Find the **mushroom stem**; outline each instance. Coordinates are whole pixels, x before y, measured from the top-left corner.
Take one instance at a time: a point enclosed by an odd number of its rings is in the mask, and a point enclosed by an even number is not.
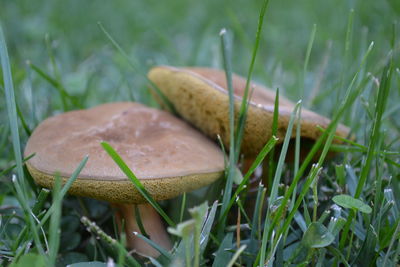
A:
[[[116,210],[116,217],[119,230],[122,231],[122,225],[124,225],[127,241],[127,248],[134,250],[140,254],[153,257],[158,257],[160,253],[144,241],[135,235],[134,232],[142,233],[137,223],[135,215],[135,209],[134,205],[128,204],[111,204]],[[162,247],[168,250],[172,249],[171,243],[162,221],[156,210],[149,204],[140,204],[142,205],[137,205],[142,223],[146,232],[150,237],[150,239]]]

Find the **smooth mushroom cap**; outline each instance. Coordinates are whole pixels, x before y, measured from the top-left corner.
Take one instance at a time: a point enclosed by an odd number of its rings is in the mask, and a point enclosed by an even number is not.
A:
[[[145,203],[144,199],[131,182],[101,146],[100,142],[105,141],[111,144],[124,160],[155,200],[168,199],[209,184],[221,176],[224,168],[224,161],[222,152],[214,143],[184,122],[166,112],[146,107],[136,103],[122,102],[101,105],[90,109],[73,111],[51,117],[42,122],[35,130],[28,141],[25,151],[25,156],[35,153],[34,157],[27,162],[28,169],[37,183],[45,187],[52,187],[54,180],[54,174],[58,173],[65,183],[86,154],[89,155],[89,160],[77,179],[73,184],[69,192],[76,195],[85,196],[116,203]]]
[[[167,66],[159,66],[151,69],[148,75],[149,79],[159,88],[172,103],[179,114],[185,119],[200,129],[210,137],[215,138],[219,134],[225,145],[229,148],[229,99],[224,71],[216,69],[191,67],[185,68],[178,68]],[[256,156],[272,135],[272,126],[275,96],[275,92],[252,82],[249,88],[254,88],[247,116],[242,145],[242,152],[248,156]],[[301,120],[301,134],[303,138],[314,140],[323,134],[317,127],[327,128],[330,120],[311,111],[303,108]],[[280,95],[279,109],[278,132],[279,143],[283,141],[289,123],[290,115],[295,105],[287,99]],[[235,117],[238,118],[241,101],[246,85],[246,79],[237,75],[233,75],[233,83],[235,98]],[[349,129],[342,125],[338,125],[336,135],[346,137],[349,133]],[[292,138],[297,134],[293,130]]]

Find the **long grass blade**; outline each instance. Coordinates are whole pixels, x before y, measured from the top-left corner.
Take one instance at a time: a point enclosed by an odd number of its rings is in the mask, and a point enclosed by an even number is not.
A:
[[[218,235],[219,239],[222,239],[224,233],[225,225],[225,217],[222,216],[227,209],[232,192],[233,181],[235,173],[236,162],[235,161],[236,157],[235,136],[235,123],[234,94],[232,80],[231,52],[231,43],[228,39],[226,35],[226,30],[222,29],[220,33],[223,59],[228,91],[229,99],[229,127],[230,135],[229,142],[230,142],[229,165],[228,163],[227,177],[223,197],[221,210],[220,217],[220,222],[218,226]]]
[[[9,167],[10,168],[4,169],[4,170],[0,172],[0,177],[1,177],[6,174],[13,170],[17,165],[15,164]],[[23,163],[24,163],[33,157],[34,157],[35,154],[32,154],[27,157],[23,159]]]
[[[264,224],[264,229],[262,238],[261,247],[259,252],[260,256],[259,263],[260,265],[264,265],[266,260],[266,256],[267,242],[269,238],[269,234],[268,227],[270,222],[269,218],[272,207],[274,205],[278,195],[278,187],[280,183],[281,177],[283,170],[283,166],[290,140],[292,135],[292,131],[294,124],[297,112],[301,105],[301,100],[295,106],[290,116],[290,117],[285,137],[279,159],[278,161],[269,199],[269,207],[266,214]]]
[[[238,157],[240,150],[246,119],[247,115],[248,103],[250,99],[249,94],[250,85],[254,68],[261,37],[262,30],[264,21],[264,17],[270,0],[264,0],[263,4],[260,10],[257,32],[251,60],[247,77],[246,84],[239,113],[239,117],[238,122],[236,133],[236,139],[237,157]]]
[[[249,242],[248,251],[252,254],[256,254],[256,252],[258,248],[258,242],[256,241],[257,235],[259,231],[258,223],[261,212],[260,210],[261,210],[263,203],[261,202],[262,200],[263,192],[265,192],[265,187],[261,184],[259,184],[257,191],[256,202],[253,215],[252,226],[250,234],[250,238]],[[252,259],[248,259],[247,264],[247,266],[251,266]]]
[[[68,100],[75,105],[79,105],[67,91],[62,84],[58,83],[60,82],[51,77],[47,74],[41,69],[37,66],[32,63],[33,62],[28,62],[28,64],[34,71],[51,85],[57,90],[60,96],[63,108],[64,112],[65,111],[69,110],[69,105],[67,101]]]
[[[208,243],[209,237],[210,237],[212,228],[216,214],[218,206],[218,201],[215,201],[211,207],[210,211],[208,213],[207,218],[204,223],[201,231],[200,238],[200,254],[202,255]]]
[[[49,266],[53,266],[55,265],[58,252],[60,244],[60,223],[62,212],[62,200],[60,192],[61,188],[61,178],[57,175],[55,178],[55,183],[53,189],[53,199],[54,211],[51,216],[49,230],[49,259],[48,257]]]
[[[116,41],[111,35],[104,27],[101,22],[98,22],[98,25],[101,30],[117,50],[127,61],[130,66],[133,70],[133,71],[137,72],[142,76],[146,78],[147,82],[151,85],[150,88],[157,95],[168,110],[172,113],[176,115],[177,113],[172,103],[152,81],[148,78],[146,74],[140,71],[139,66],[138,68],[139,63],[134,60],[130,57],[128,55],[123,49]]]
[[[230,267],[234,265],[236,261],[242,253],[246,248],[247,247],[246,245],[242,245],[235,253],[232,257],[232,258],[229,262],[227,266],[228,267]]]
[[[16,103],[16,107],[18,118],[20,119],[21,125],[22,126],[24,130],[28,137],[29,136],[31,135],[31,129],[30,131],[29,127],[26,122],[21,110],[17,104]]]
[[[72,174],[65,184],[61,189],[59,194],[61,199],[62,198],[66,195],[66,194],[73,183],[78,177],[78,176],[86,164],[89,158],[88,156],[85,156],[78,166]],[[42,219],[40,225],[43,226],[47,221],[55,210],[55,204],[53,203],[48,210]]]
[[[44,205],[47,198],[50,193],[50,190],[43,188],[42,188],[39,194],[33,207],[32,208],[32,213],[36,216],[38,216]],[[28,227],[29,226],[25,225],[19,234],[13,246],[13,249],[15,252],[23,241],[28,239]]]
[[[344,48],[344,61],[341,74],[339,87],[338,88],[336,98],[336,103],[339,103],[340,91],[343,87],[346,75],[348,69],[349,57],[350,52],[352,35],[353,31],[354,11],[352,8],[349,13],[348,18],[347,28],[345,41]]]
[[[111,145],[106,142],[101,142],[101,144],[104,149],[120,168],[125,174],[132,182],[135,187],[142,195],[156,210],[171,227],[175,227],[175,224],[169,217],[162,209],[158,204],[151,196],[145,188],[140,181],[134,174],[115,150],[114,149]]]
[[[252,164],[242,181],[238,186],[231,198],[229,202],[228,207],[225,211],[223,215],[223,218],[227,216],[228,212],[241,192],[246,188],[248,183],[251,176],[254,172],[256,168],[260,165],[266,156],[271,150],[275,145],[278,139],[274,136],[265,144],[265,145]]]
[[[295,106],[290,116],[290,117],[288,125],[287,130],[280,155],[277,166],[270,195],[270,203],[272,203],[276,200],[278,193],[278,188],[283,170],[283,166],[286,156],[290,140],[292,135],[292,131],[297,113],[301,105],[301,101],[299,101]]]
[[[186,192],[184,192],[182,196],[181,206],[180,211],[179,222],[182,222],[183,220],[184,213],[186,206]]]
[[[313,27],[308,44],[305,58],[303,68],[303,77],[300,93],[300,100],[304,102],[304,95],[306,84],[306,79],[308,67],[309,62],[313,45],[314,42],[317,29],[317,25],[315,24],[314,23]],[[298,117],[296,125],[295,149],[294,171],[295,176],[299,168],[300,156],[300,147],[301,139],[300,141],[301,133],[301,120],[302,106],[300,106],[298,114]]]
[[[388,260],[389,262],[389,257],[394,246],[396,240],[396,238],[398,242],[398,246],[400,246],[400,243],[397,237],[399,236],[400,232],[400,219],[397,220],[397,225],[394,232],[391,240],[387,251],[386,252],[382,266],[387,266]],[[395,258],[393,261],[393,262],[397,262]]]
[[[23,209],[25,217],[28,222],[30,230],[33,235],[37,247],[40,252],[44,253],[39,236],[35,226],[35,222],[32,216],[32,212],[28,204],[27,195],[27,188],[24,177],[23,164],[21,149],[20,138],[15,97],[10,65],[7,48],[2,28],[0,24],[0,57],[3,74],[4,86],[6,98],[6,103],[9,123],[11,132],[12,142],[16,164],[18,179],[14,176],[14,184],[17,191],[17,197]]]
[[[159,252],[162,256],[166,258],[169,263],[172,259],[172,255],[165,249],[159,245],[158,244],[147,237],[137,232],[134,232],[134,235],[146,242],[149,245]]]
[[[275,162],[275,148],[273,147],[269,155],[268,168],[267,187],[268,192],[270,192],[272,187],[273,181],[273,175],[275,171],[276,167]],[[277,136],[278,127],[279,113],[279,100],[280,92],[279,88],[277,88],[275,96],[274,109],[272,127],[272,134],[273,136]]]
[[[3,32],[1,25],[0,26],[0,56],[2,69],[3,73],[4,87],[6,99],[6,103],[9,123],[11,132],[12,142],[18,177],[23,190],[25,190],[25,186],[24,177],[22,155],[21,150],[20,137],[18,125],[18,119],[16,103],[15,99],[14,86],[12,79],[10,64],[8,56],[7,48]]]

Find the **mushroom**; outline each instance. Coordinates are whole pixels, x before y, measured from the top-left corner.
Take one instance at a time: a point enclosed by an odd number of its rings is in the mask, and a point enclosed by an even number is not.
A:
[[[167,66],[159,66],[151,69],[148,75],[149,79],[153,82],[172,103],[179,114],[213,139],[219,134],[225,146],[229,148],[229,98],[227,90],[226,77],[224,71],[216,69],[195,67],[179,68]],[[267,141],[271,139],[275,96],[275,92],[255,83],[251,83],[250,87],[253,91],[249,104],[241,150],[245,156],[252,157],[258,154]],[[301,120],[301,137],[306,139],[313,140],[317,139],[322,133],[316,126],[326,128],[331,120],[303,108]],[[283,142],[291,113],[294,107],[293,103],[284,97],[280,97],[278,128],[277,136],[279,139],[278,143]],[[235,117],[238,117],[241,102],[246,85],[246,79],[237,75],[233,75],[233,83],[235,99]],[[350,130],[342,125],[338,125],[336,135],[346,137]],[[294,130],[292,137],[296,134]]]
[[[117,219],[124,220],[128,247],[148,256],[158,256],[158,252],[139,238],[134,236],[133,232],[140,232],[135,217],[133,204],[137,204],[144,227],[152,240],[167,249],[171,248],[169,238],[157,213],[146,201],[115,163],[101,147],[100,142],[105,141],[111,144],[127,164],[155,200],[163,200],[173,198],[181,194],[210,184],[223,175],[224,165],[223,153],[214,143],[184,122],[166,112],[146,107],[138,103],[123,102],[105,104],[86,110],[72,111],[51,117],[42,122],[33,132],[26,146],[25,155],[36,154],[27,163],[28,169],[35,181],[43,187],[51,188],[55,182],[54,174],[58,172],[64,184],[85,155],[90,155],[86,165],[70,188],[69,193],[110,202],[117,209]]]

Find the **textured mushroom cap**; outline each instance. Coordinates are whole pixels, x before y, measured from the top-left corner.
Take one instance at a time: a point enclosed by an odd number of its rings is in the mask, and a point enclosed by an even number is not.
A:
[[[150,70],[148,77],[166,96],[172,103],[179,114],[212,138],[219,134],[225,145],[229,148],[229,99],[224,71],[207,68],[178,68],[167,66],[159,66]],[[255,156],[272,136],[272,126],[275,96],[275,92],[252,82],[249,87],[254,89],[248,111],[242,144],[242,152],[248,156]],[[302,108],[301,129],[301,137],[314,140],[322,134],[318,127],[327,128],[330,120],[311,111]],[[278,128],[277,136],[279,139],[278,143],[283,141],[292,111],[295,105],[290,101],[280,96]],[[235,117],[238,118],[241,101],[246,85],[246,79],[237,75],[233,75],[233,83],[235,98]],[[336,134],[343,137],[348,135],[349,129],[342,125],[338,125]],[[292,137],[296,134],[293,130]]]
[[[110,143],[144,185],[154,199],[159,200],[172,198],[184,192],[199,188],[212,182],[221,176],[224,168],[223,154],[216,145],[186,123],[180,120],[166,112],[146,107],[136,103],[123,102],[106,104],[86,110],[72,111],[51,117],[42,122],[35,130],[28,141],[25,151],[25,156],[36,153],[34,157],[28,161],[28,168],[37,183],[45,187],[51,187],[54,182],[54,174],[58,172],[65,182],[85,156],[89,154],[89,160],[70,190],[70,193],[118,203],[140,203],[145,201],[133,185],[101,146],[100,142],[105,141]]]

